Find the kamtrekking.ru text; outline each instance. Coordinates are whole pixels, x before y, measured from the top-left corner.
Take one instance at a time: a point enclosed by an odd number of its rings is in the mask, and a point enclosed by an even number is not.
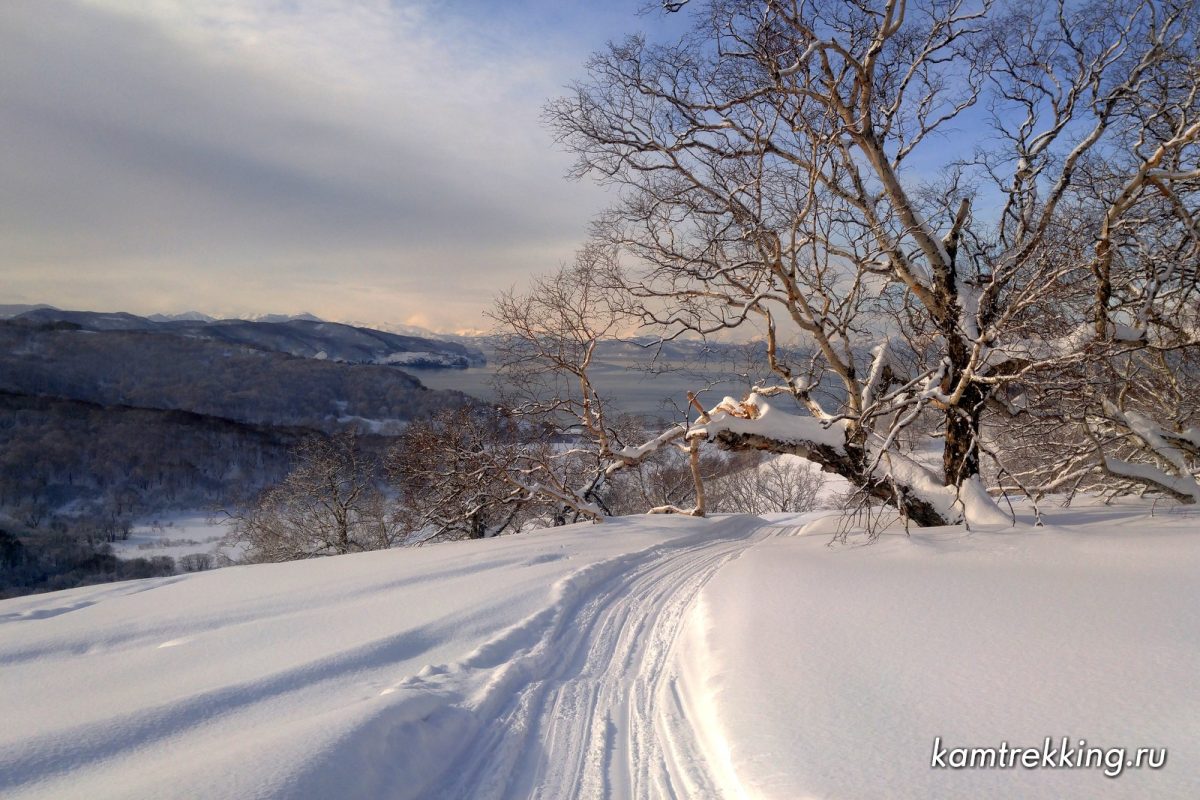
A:
[[[1066,735],[1056,742],[1055,737],[1046,737],[1041,747],[1014,747],[1003,741],[999,747],[945,747],[940,736],[934,739],[931,762],[931,769],[1007,769],[1012,768],[1035,769],[1102,769],[1105,777],[1116,778],[1126,769],[1161,769],[1167,762],[1167,749],[1147,747],[1132,748],[1116,747],[1105,748],[1088,746],[1086,740],[1080,738],[1074,746]]]

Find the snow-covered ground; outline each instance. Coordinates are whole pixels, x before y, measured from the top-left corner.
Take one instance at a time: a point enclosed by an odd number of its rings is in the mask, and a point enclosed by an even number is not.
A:
[[[953,527],[884,535],[876,545],[829,546],[832,523],[811,517],[631,518],[472,543],[459,543],[105,585],[0,602],[0,795],[7,798],[206,797],[392,798],[745,797],[1192,797],[1200,781],[1200,515],[1091,507],[1050,513],[1048,527],[967,532]],[[1047,736],[1103,747],[1167,747],[1167,764],[1106,778],[1099,769],[930,769],[934,738],[953,747],[1042,747]]]
[[[164,513],[152,519],[141,520],[131,528],[129,538],[112,543],[113,551],[120,558],[129,559],[141,557],[168,556],[178,559],[183,556],[195,553],[213,553],[217,548],[222,537],[228,533],[230,526],[228,520],[201,512]]]

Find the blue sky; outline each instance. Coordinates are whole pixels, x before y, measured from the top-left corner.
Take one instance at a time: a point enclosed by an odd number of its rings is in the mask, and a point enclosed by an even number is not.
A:
[[[542,105],[582,72],[583,60],[608,39],[648,28],[670,31],[685,24],[681,17],[637,14],[643,0],[552,2],[548,0],[421,2],[374,0],[3,0],[0,17],[0,303],[46,302],[63,307],[153,313],[193,309],[230,314],[310,311],[327,318],[380,324],[409,323],[445,330],[479,328],[492,294],[569,260],[605,196],[593,185],[563,180],[571,158],[557,150],[538,119]]]

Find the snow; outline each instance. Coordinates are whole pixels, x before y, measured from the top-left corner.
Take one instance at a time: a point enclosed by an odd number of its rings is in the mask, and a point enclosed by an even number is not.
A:
[[[979,317],[979,305],[982,298],[982,293],[978,287],[968,281],[959,281],[957,284],[958,298],[960,305],[960,326],[969,340],[976,341],[980,339],[980,331],[978,323]]]
[[[614,456],[622,462],[610,468],[610,472],[630,464],[635,464],[643,460],[649,455],[674,440],[681,437],[687,432],[683,426],[676,425],[669,428],[651,440],[639,446],[627,446],[614,451]]]
[[[612,521],[601,530],[591,524],[476,543],[448,544],[275,565],[230,568],[169,578],[94,587],[0,602],[0,717],[11,722],[0,731],[0,797],[152,797],[171,796],[238,797],[426,797],[426,784],[465,773],[470,756],[504,757],[503,749],[467,747],[497,732],[485,724],[501,713],[519,716],[518,691],[546,672],[590,664],[587,650],[603,625],[580,625],[580,618],[612,613],[608,657],[627,656],[630,622],[656,605],[624,597],[637,573],[647,596],[686,581],[695,569],[673,570],[673,556],[699,551],[698,558],[744,547],[745,521],[657,518]],[[611,689],[614,706],[627,700],[625,683]],[[579,661],[562,663],[574,637]]]
[[[1045,340],[1023,339],[1001,343],[988,350],[983,360],[985,364],[994,366],[1011,359],[1037,362],[1067,359],[1077,355],[1095,340],[1095,329],[1091,323],[1081,323],[1063,336]],[[1136,329],[1122,323],[1114,323],[1109,321],[1109,331],[1114,341],[1130,343],[1143,342],[1146,337],[1145,331]]]
[[[710,421],[693,429],[688,433],[688,437],[712,438],[723,431],[734,433],[755,434],[780,442],[789,443],[809,443],[819,446],[826,446],[840,451],[845,443],[845,420],[840,420],[829,423],[810,417],[799,416],[778,409],[762,395],[751,393],[743,402],[727,396],[710,414]]]
[[[1169,474],[1163,470],[1150,464],[1130,462],[1125,460],[1104,456],[1104,466],[1111,474],[1159,485],[1183,497],[1190,496],[1194,502],[1200,502],[1200,484],[1188,475],[1178,476]]]
[[[373,359],[371,363],[390,365],[435,368],[464,368],[470,366],[470,360],[464,355],[421,351],[392,353]]]
[[[1005,513],[989,495],[983,484],[977,476],[965,480],[960,487],[943,485],[934,472],[915,458],[890,448],[879,455],[875,474],[881,478],[891,477],[909,487],[923,500],[931,504],[944,519],[952,520],[961,519],[971,526],[1012,526],[1012,517]]]
[[[1143,505],[1046,511],[1047,528],[1034,528],[1027,513],[1017,528],[968,532],[959,526],[886,534],[873,546],[829,546],[835,516],[630,517],[514,536],[104,585],[0,602],[0,794],[6,798],[275,797],[301,798],[832,797],[1185,797],[1200,781],[1200,619],[1192,612],[1200,598],[1200,517]],[[933,737],[954,746],[1033,745],[1064,734],[1102,746],[1169,747],[1167,766],[1105,778],[1096,770],[930,770]]]
[[[1177,438],[1189,443],[1195,448],[1200,449],[1200,427],[1193,426],[1176,435]]]
[[[704,738],[726,763],[735,797],[788,798],[1189,797],[1200,784],[1200,694],[1194,678],[1200,668],[1200,618],[1193,612],[1200,595],[1194,576],[1200,565],[1200,515],[1153,519],[1138,511],[1093,508],[1054,514],[1050,528],[969,534],[956,527],[885,536],[875,546],[829,549],[827,535],[795,535],[803,526],[779,523],[778,533],[722,568],[702,590],[680,646],[690,657],[686,693],[699,696]],[[1065,736],[1103,747],[1168,747],[1170,758],[1162,770],[1128,770],[1113,780],[1094,770],[930,770],[933,738],[940,736],[952,746],[1041,746],[1046,736]]]
[[[1176,475],[1170,475],[1151,465],[1131,463],[1112,458],[1105,457],[1105,465],[1113,473],[1140,479],[1146,479],[1172,490],[1181,496],[1191,497],[1192,502],[1200,503],[1200,484],[1193,476],[1188,454],[1167,440],[1173,438],[1186,443],[1190,438],[1190,432],[1181,435],[1166,431],[1145,414],[1132,410],[1122,411],[1114,404],[1106,400],[1103,406],[1109,415],[1123,424],[1143,441],[1153,453],[1167,462],[1174,468]]]
[[[867,380],[863,386],[861,394],[861,405],[864,409],[869,408],[875,400],[875,395],[885,367],[890,366],[891,344],[890,337],[885,337],[883,341],[872,349],[872,361]]]
[[[195,553],[213,553],[224,535],[230,530],[229,521],[203,512],[181,512],[162,515],[154,519],[143,520],[133,526],[127,539],[114,542],[112,546],[114,552],[119,558],[128,559],[141,557],[168,556],[178,559],[183,556]]]
[[[407,421],[395,418],[373,419],[360,416],[343,414],[336,419],[339,425],[353,424],[371,434],[393,436],[397,435],[407,427]]]

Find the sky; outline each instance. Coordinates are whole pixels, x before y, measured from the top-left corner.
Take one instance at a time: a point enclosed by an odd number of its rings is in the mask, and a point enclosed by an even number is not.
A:
[[[2,0],[0,15],[0,304],[45,303],[72,309],[167,313],[195,310],[226,316],[309,311],[325,319],[450,331],[486,328],[483,312],[495,294],[571,260],[606,197],[598,186],[563,178],[572,162],[538,120],[544,104],[583,74],[583,61],[608,40],[641,30],[683,27],[676,15],[640,14],[642,0]]]

